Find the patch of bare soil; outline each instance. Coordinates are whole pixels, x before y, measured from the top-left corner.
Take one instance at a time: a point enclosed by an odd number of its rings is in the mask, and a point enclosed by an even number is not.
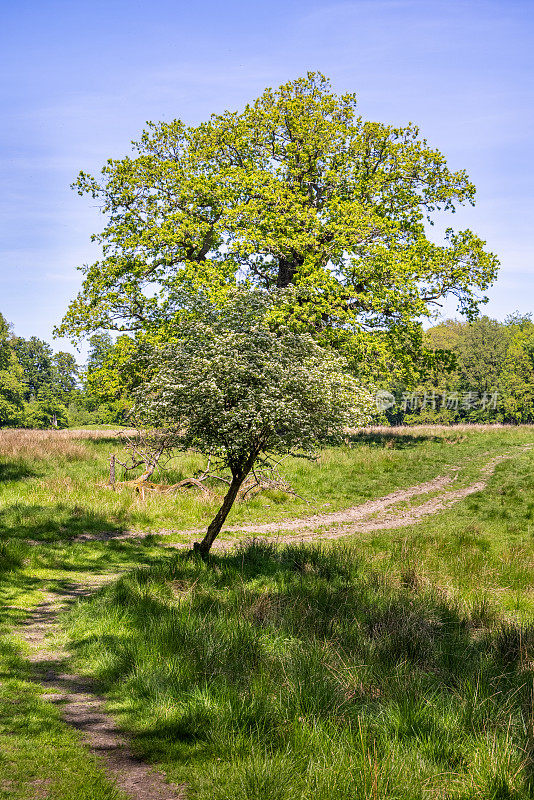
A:
[[[454,480],[460,467],[454,467],[448,475],[439,476],[433,480],[410,487],[342,511],[299,519],[287,520],[253,526],[232,527],[226,530],[245,532],[255,535],[260,534],[263,540],[280,543],[287,542],[309,542],[324,539],[336,539],[355,534],[410,526],[425,518],[446,509],[470,495],[483,490],[498,463],[512,457],[514,452],[494,457],[481,470],[481,479],[469,485],[452,491],[446,487]],[[439,491],[441,489],[441,493],[420,504],[406,509],[387,511],[391,506],[410,500],[414,497]],[[235,540],[217,539],[212,547],[223,552],[235,546]],[[191,546],[191,541],[167,545],[177,549],[183,549]],[[202,530],[180,531],[183,535],[196,536],[203,534]],[[297,532],[313,528],[313,532],[301,534]],[[523,450],[531,448],[532,443],[519,448]],[[278,533],[274,536],[263,536],[274,531]],[[295,531],[295,534],[287,535],[287,531]]]
[[[35,680],[47,689],[44,699],[60,706],[63,720],[79,731],[83,742],[101,761],[106,772],[115,782],[118,788],[134,800],[184,800],[184,787],[169,784],[162,773],[155,770],[132,753],[127,740],[121,733],[111,717],[104,712],[104,701],[94,691],[90,681],[80,676],[64,671],[67,654],[60,646],[50,647],[49,636],[54,630],[58,613],[67,603],[92,592],[98,586],[94,582],[92,586],[84,587],[74,585],[60,594],[51,594],[32,614],[19,630],[19,634],[31,647],[30,660],[34,668]]]

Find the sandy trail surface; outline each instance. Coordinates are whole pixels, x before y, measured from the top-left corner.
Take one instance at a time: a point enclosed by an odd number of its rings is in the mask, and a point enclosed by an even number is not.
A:
[[[452,486],[457,477],[460,466],[451,467],[447,473],[435,478],[343,510],[293,519],[285,519],[273,522],[242,526],[226,525],[222,533],[245,533],[265,539],[280,542],[310,541],[341,538],[357,533],[364,533],[378,530],[406,527],[448,508],[472,494],[483,490],[498,464],[533,446],[534,444],[527,444],[511,452],[492,458],[480,471],[479,480],[455,490]],[[169,543],[165,546],[180,549],[191,547],[192,543],[204,534],[205,528],[183,530],[161,530],[153,532],[158,536],[180,535],[184,539],[179,542]],[[137,531],[80,534],[75,541],[144,538],[148,533]],[[236,539],[216,539],[212,547],[217,550],[227,550],[235,545]],[[427,494],[434,495],[425,502],[400,509],[394,507]]]

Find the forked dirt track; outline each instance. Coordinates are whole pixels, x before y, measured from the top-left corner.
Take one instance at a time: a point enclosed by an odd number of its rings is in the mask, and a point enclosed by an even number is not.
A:
[[[255,535],[260,534],[263,541],[288,542],[308,542],[329,539],[336,539],[355,534],[405,527],[415,524],[426,517],[434,515],[471,495],[483,490],[498,464],[513,457],[518,451],[494,457],[480,471],[480,479],[473,483],[455,490],[446,489],[455,479],[460,467],[451,468],[450,473],[408,488],[339,512],[261,525],[231,528],[232,531],[248,532]],[[388,511],[393,506],[410,500],[415,497],[436,492],[442,491],[425,502],[405,509]],[[213,546],[223,550],[231,548],[236,542],[230,540],[216,541]],[[528,444],[519,448],[519,452],[529,449],[534,445]],[[274,531],[278,531],[276,536],[263,536]],[[303,530],[308,531],[313,528],[315,532],[297,533]],[[287,535],[286,531],[296,531],[296,534]],[[173,546],[186,546],[182,544]]]
[[[92,581],[85,586],[73,584],[67,592],[52,594],[32,613],[18,632],[31,649],[30,659],[33,663],[35,680],[47,689],[45,699],[60,704],[64,721],[80,731],[82,740],[92,752],[100,757],[104,769],[115,781],[119,789],[134,800],[185,800],[185,788],[167,783],[163,775],[136,757],[111,717],[104,712],[104,701],[95,693],[88,679],[67,672],[68,654],[60,648],[51,649],[48,643],[56,625],[58,614],[70,602],[84,596],[117,577],[107,575],[103,581]],[[354,534],[408,526],[449,507],[468,496],[484,489],[497,464],[534,445],[530,444],[504,455],[494,457],[480,470],[480,478],[472,484],[456,489],[450,489],[460,467],[451,468],[448,474],[342,511],[296,519],[245,527],[230,527],[231,531],[260,535],[263,541],[282,542],[305,542],[340,538]],[[194,537],[198,537],[202,530],[179,531],[189,539],[185,542],[165,544],[167,548],[185,549],[190,547]],[[82,537],[87,539],[138,538],[147,535],[136,531],[117,535],[110,534]],[[426,494],[434,494],[426,502],[403,509],[395,509],[396,505]],[[234,547],[237,539],[224,539],[214,542],[214,549],[225,551]]]
[[[453,490],[449,487],[456,479],[460,466],[452,467],[448,473],[426,482],[415,485],[341,511],[256,525],[239,526],[227,525],[223,532],[248,533],[252,536],[260,536],[263,541],[290,542],[305,542],[340,538],[358,533],[365,533],[383,529],[392,529],[410,526],[427,517],[446,509],[470,495],[483,490],[498,464],[534,446],[534,442],[520,447],[512,452],[492,458],[480,471],[480,478],[472,484]],[[158,536],[179,535],[184,537],[186,541],[169,543],[164,546],[177,549],[189,548],[194,540],[204,533],[204,529],[162,530],[155,532]],[[148,534],[137,531],[128,531],[123,533],[107,532],[99,534],[83,534],[76,537],[76,541],[145,538]],[[216,539],[212,548],[223,552],[236,545],[236,539]],[[434,494],[431,498],[421,504],[399,509],[393,507],[426,494]]]

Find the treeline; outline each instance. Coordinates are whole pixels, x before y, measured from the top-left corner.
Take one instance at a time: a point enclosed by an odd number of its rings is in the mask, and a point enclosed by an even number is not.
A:
[[[381,390],[383,408],[377,408],[376,422],[395,424],[481,422],[534,423],[534,323],[531,315],[512,315],[502,323],[485,316],[471,322],[448,320],[427,330],[423,337],[428,358],[426,369],[419,368],[411,381],[395,379],[396,371],[393,364],[389,377],[378,371],[374,376],[368,365],[360,378]],[[73,427],[90,424],[126,424],[133,390],[139,383],[139,348],[143,347],[142,340],[123,335],[114,340],[107,332],[90,336],[87,362],[81,367],[70,352],[55,353],[47,342],[36,337],[25,339],[13,333],[0,313],[0,427]]]
[[[54,353],[49,343],[34,336],[27,339],[14,334],[4,317],[0,312],[0,427],[53,428],[75,427],[79,425],[124,422],[129,403],[124,391],[118,384],[120,377],[115,368],[111,388],[103,377],[111,375],[110,368],[104,368],[105,362],[115,363],[120,344],[114,344],[108,333],[98,334],[91,337],[87,364],[80,366],[73,355],[67,352]]]
[[[523,315],[516,314],[508,317],[503,324],[485,315],[472,322],[448,320],[427,330],[424,335],[426,347],[430,357],[426,376],[415,385],[386,385],[395,401],[384,413],[384,419],[393,424],[484,422],[516,424],[534,422],[534,325],[531,314]],[[442,357],[431,358],[434,353]]]

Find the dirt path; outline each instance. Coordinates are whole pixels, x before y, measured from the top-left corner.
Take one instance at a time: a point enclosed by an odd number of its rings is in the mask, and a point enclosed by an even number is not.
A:
[[[227,525],[226,531],[263,534],[275,531],[285,531],[323,528],[327,526],[345,524],[368,518],[387,509],[391,506],[409,500],[414,497],[438,491],[443,489],[455,479],[458,468],[452,469],[450,474],[437,477],[427,482],[415,485],[401,490],[397,490],[387,495],[341,511],[295,519],[285,519],[275,522],[243,526]],[[147,537],[146,532],[128,531],[123,533],[105,532],[94,534],[80,534],[73,541],[83,541],[116,539],[123,540]],[[185,537],[197,537],[205,532],[203,528],[181,530],[161,530],[156,533],[162,536],[174,534],[179,534]],[[166,545],[174,547],[190,546],[190,541]],[[214,546],[220,547],[222,542],[216,541]]]
[[[426,483],[393,493],[377,500],[368,502],[339,513],[312,518],[316,520],[315,525],[308,525],[308,519],[290,521],[289,523],[250,527],[250,532],[262,533],[272,530],[284,531],[333,526],[332,530],[321,530],[314,533],[294,536],[280,535],[268,539],[290,542],[303,541],[307,542],[319,539],[337,539],[357,533],[365,533],[377,530],[392,529],[410,526],[428,516],[432,516],[471,495],[484,489],[497,464],[513,456],[509,454],[495,457],[481,469],[481,479],[469,485],[455,490],[447,490],[423,503],[403,510],[381,513],[394,504],[406,501],[416,496],[433,492],[444,487],[454,479],[452,475],[439,477]],[[249,530],[249,528],[240,528],[235,530]]]
[[[31,648],[29,657],[34,669],[34,680],[46,688],[47,692],[43,697],[53,703],[60,705],[63,721],[80,731],[82,742],[101,760],[104,770],[122,792],[126,793],[133,800],[184,800],[184,787],[168,784],[163,774],[155,770],[133,754],[126,739],[121,733],[110,716],[104,712],[104,701],[95,693],[90,681],[78,675],[66,672],[67,653],[56,645],[49,649],[49,634],[53,634],[59,613],[69,604],[80,597],[88,595],[105,582],[119,576],[108,576],[106,580],[84,586],[74,584],[61,594],[49,594],[44,602],[38,606],[17,632]]]
[[[449,473],[404,489],[397,490],[387,495],[340,511],[294,519],[284,519],[279,521],[261,524],[242,526],[229,525],[224,529],[225,533],[247,533],[260,536],[268,541],[287,542],[309,541],[340,538],[357,533],[365,533],[377,530],[406,527],[448,508],[468,496],[484,489],[497,464],[512,457],[517,453],[532,448],[534,444],[527,444],[512,452],[492,458],[480,471],[480,479],[471,484],[454,490],[449,485],[456,479],[460,466],[452,467]],[[204,534],[204,528],[183,530],[161,530],[154,533],[161,536],[180,534],[186,541],[165,544],[169,548],[182,549],[189,548],[193,541]],[[81,534],[75,541],[146,538],[146,532],[129,531],[122,533]],[[421,504],[398,510],[391,507],[423,495],[440,493]],[[235,546],[236,539],[216,539],[213,548],[223,552]],[[298,533],[309,529],[310,533]]]
[[[415,497],[445,489],[454,479],[459,468],[455,468],[450,474],[437,477],[427,482],[415,485],[401,490],[397,490],[385,496],[340,511],[303,518],[263,524],[236,527],[228,526],[232,530],[261,534],[273,531],[282,531],[298,530],[310,528],[316,529],[334,525],[346,524],[362,520],[383,512],[393,505],[410,500]]]

